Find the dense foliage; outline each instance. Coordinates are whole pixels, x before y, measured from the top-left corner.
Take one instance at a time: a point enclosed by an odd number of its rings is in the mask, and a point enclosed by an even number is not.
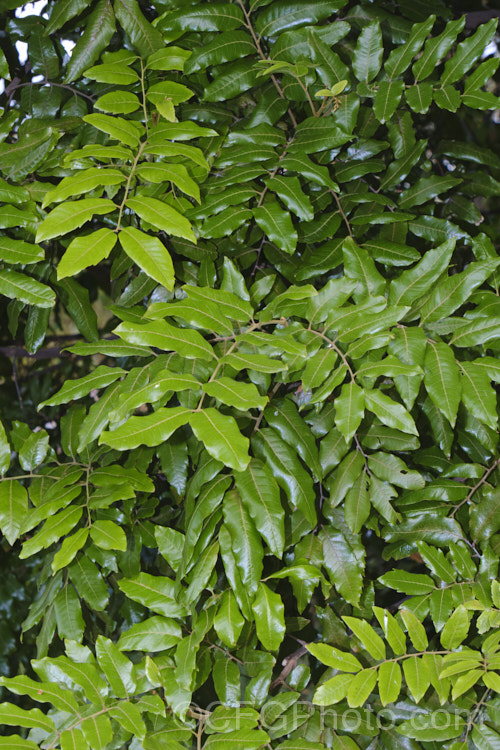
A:
[[[483,54],[495,35],[496,19],[472,29],[444,3],[411,1],[269,0],[222,1],[48,0],[44,14],[16,18],[17,0],[7,0],[2,22],[0,72],[6,80],[0,124],[0,293],[2,297],[0,496],[3,701],[1,747],[115,750],[384,748],[388,750],[499,748],[500,696],[500,510],[497,389],[500,378],[499,224],[500,159],[492,146],[496,56]],[[21,62],[14,43],[28,40],[28,60]]]

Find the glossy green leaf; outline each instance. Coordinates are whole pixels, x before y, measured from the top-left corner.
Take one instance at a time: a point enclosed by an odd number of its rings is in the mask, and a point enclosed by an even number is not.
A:
[[[449,713],[445,711],[436,711],[435,713],[431,713],[415,716],[399,725],[396,731],[406,737],[424,741],[439,741],[453,739],[461,735],[465,725],[464,719],[458,715]]]
[[[343,386],[340,395],[336,401],[336,426],[341,431],[344,436],[346,443],[350,442],[359,426],[364,415],[365,399],[365,393],[356,383],[352,382]]]
[[[375,115],[380,122],[384,123],[391,119],[400,101],[404,89],[403,82],[399,80],[391,80],[387,81],[381,81],[374,99],[374,111]]]
[[[364,390],[364,400],[366,408],[377,416],[383,424],[410,434],[418,435],[418,430],[412,417],[408,411],[401,405],[394,401],[379,390]]]
[[[98,547],[107,550],[111,549],[125,551],[127,548],[126,537],[122,528],[111,521],[101,520],[103,521],[97,521],[90,527],[90,534],[93,541]]]
[[[234,647],[237,642],[245,621],[238,607],[235,596],[231,590],[226,590],[223,594],[221,600],[214,622],[214,627],[220,639],[229,647]]]
[[[232,547],[243,584],[252,595],[257,591],[258,583],[262,573],[263,562],[263,551],[260,539],[254,524],[238,492],[231,491],[226,493],[224,497],[223,508],[225,526],[229,532],[232,543]]]
[[[273,554],[281,558],[283,554],[285,540],[284,525],[285,513],[281,503],[279,488],[269,468],[258,459],[252,458],[244,472],[236,472],[234,476],[237,490],[257,529]]]
[[[73,239],[59,262],[57,270],[57,277],[59,279],[75,275],[89,266],[98,264],[102,260],[108,257],[116,242],[117,236],[112,230],[104,228],[90,234]]]
[[[123,118],[94,113],[95,114],[85,115],[84,120],[102,132],[108,134],[111,138],[127,145],[133,148],[138,146],[139,140],[138,130],[129,122]]]
[[[493,37],[497,24],[497,19],[491,19],[485,24],[479,27],[475,33],[459,44],[455,53],[446,63],[441,81],[441,85],[453,83],[461,78],[464,73],[468,71],[472,64],[476,61]]]
[[[124,30],[128,35],[132,44],[142,57],[146,57],[163,47],[163,41],[162,34],[146,18],[143,13],[137,0],[117,0],[114,4],[114,9],[117,19]]]
[[[0,484],[0,527],[9,544],[14,544],[24,524],[25,518],[28,508],[28,496],[25,488],[19,481],[11,479],[5,479]]]
[[[316,644],[308,644],[307,648],[310,653],[318,659],[321,663],[338,670],[348,672],[357,672],[361,670],[362,666],[358,659],[353,654],[340,651],[336,648],[325,644],[320,643]]]
[[[284,607],[280,595],[274,592],[265,583],[259,583],[255,597],[252,603],[252,609],[257,632],[257,636],[264,647],[271,651],[277,651],[284,637],[285,633]]]
[[[213,408],[208,408],[190,414],[189,423],[198,439],[203,442],[207,450],[213,457],[237,471],[243,471],[247,466],[250,459],[248,453],[249,439],[242,435],[233,417],[224,415]]]
[[[424,382],[426,389],[435,405],[444,415],[453,427],[455,422],[461,395],[461,388],[460,373],[451,348],[447,345],[440,342],[434,342],[429,340],[424,363],[425,369]]]
[[[69,402],[74,399],[78,399],[89,394],[92,390],[102,388],[112,383],[126,373],[123,369],[101,365],[88,375],[78,379],[66,381],[62,387],[54,396],[39,404],[39,409],[49,406],[53,406]]]
[[[127,450],[142,445],[155,446],[161,444],[169,438],[175,430],[187,423],[192,413],[183,407],[173,407],[171,408],[161,408],[146,416],[132,416],[115,430],[101,433],[99,440],[102,443],[118,450]]]
[[[91,219],[95,214],[99,215],[106,214],[115,209],[115,205],[111,200],[105,199],[96,199],[88,198],[75,201],[62,203],[54,209],[50,213],[39,226],[36,237],[36,242],[42,242],[68,233],[81,226]]]
[[[115,695],[120,698],[127,698],[134,693],[136,687],[133,677],[133,665],[119,650],[111,640],[99,635],[96,642],[96,654],[99,665],[104,673]]]
[[[385,707],[387,704],[394,703],[398,699],[401,687],[402,677],[401,668],[398,662],[385,662],[380,665],[378,672],[378,681],[380,693],[380,700]]]
[[[377,74],[381,68],[383,50],[381,29],[378,22],[375,22],[367,24],[359,36],[352,64],[354,73],[359,81],[370,82]]]
[[[119,236],[121,245],[129,257],[149,276],[170,290],[174,287],[174,271],[171,257],[167,249],[157,237],[153,237],[132,227],[127,227],[122,229]]]
[[[133,651],[137,650],[144,651],[156,652],[169,649],[181,640],[182,636],[182,632],[180,626],[173,620],[165,617],[155,616],[147,619],[130,627],[119,639],[117,646],[120,651]]]
[[[154,198],[136,197],[127,199],[127,205],[139,215],[140,217],[153,226],[172,235],[196,242],[196,239],[192,231],[190,223],[177,211],[165,203]]]
[[[97,60],[102,52],[108,45],[115,31],[115,20],[111,3],[107,0],[99,0],[88,20],[83,33],[72,52],[70,63],[67,68],[65,82],[68,83],[74,81]]]
[[[55,303],[55,295],[51,288],[28,276],[8,268],[0,269],[0,294],[16,300],[42,308],[51,308]]]
[[[246,384],[227,377],[222,377],[210,382],[204,384],[202,388],[205,393],[228,405],[244,411],[253,408],[263,409],[266,405],[268,401],[267,397],[262,397],[256,387],[250,383]]]
[[[180,329],[162,320],[147,322],[143,324],[122,323],[114,330],[125,342],[142,346],[153,346],[165,351],[176,351],[182,356],[189,358],[197,358],[207,361],[213,360],[214,355],[211,347],[197,331]]]

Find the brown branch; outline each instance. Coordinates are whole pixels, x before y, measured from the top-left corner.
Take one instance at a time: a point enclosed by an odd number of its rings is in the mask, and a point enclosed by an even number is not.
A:
[[[275,689],[278,685],[283,684],[286,678],[293,670],[297,665],[300,658],[307,653],[307,647],[303,644],[299,649],[283,659],[282,664],[283,668],[277,678],[270,684],[270,690]]]

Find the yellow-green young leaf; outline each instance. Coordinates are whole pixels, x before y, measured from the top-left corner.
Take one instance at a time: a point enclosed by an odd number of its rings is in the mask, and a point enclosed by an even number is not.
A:
[[[54,202],[59,202],[64,201],[68,198],[77,195],[88,192],[100,186],[118,185],[126,180],[126,176],[119,170],[111,168],[99,168],[95,167],[80,171],[77,174],[66,177],[54,188],[46,193],[42,205],[42,209]]]
[[[234,473],[235,484],[244,504],[253,520],[257,529],[273,554],[281,559],[283,553],[285,541],[285,530],[284,526],[285,514],[280,497],[280,491],[272,473],[266,464],[253,457],[245,471]]]
[[[96,654],[99,665],[104,673],[115,695],[119,698],[128,698],[135,692],[136,686],[133,677],[133,664],[119,650],[111,640],[99,635],[96,641]]]
[[[354,708],[363,706],[370,694],[374,689],[377,682],[377,669],[364,669],[352,678],[347,693],[347,700],[350,707]]]
[[[224,336],[231,336],[233,333],[233,326],[230,320],[222,314],[219,306],[214,302],[207,300],[191,299],[187,298],[174,303],[170,302],[166,303],[153,303],[149,308],[146,316],[150,319],[160,319],[166,317],[181,318],[195,328],[200,328]]]
[[[228,647],[232,648],[236,645],[245,621],[239,609],[234,593],[230,590],[226,590],[222,595],[217,613],[214,620],[214,627],[219,637]]]
[[[220,413],[215,408],[208,408],[197,412],[192,412],[189,417],[189,423],[196,436],[205,446],[209,454],[222,463],[238,471],[245,471],[250,459],[248,454],[249,444],[248,438],[242,435],[234,418]]]
[[[20,726],[30,728],[38,728],[50,733],[54,731],[55,727],[51,718],[43,713],[37,708],[26,710],[11,703],[5,702],[0,704],[0,722],[6,726]]]
[[[384,706],[390,703],[394,703],[398,699],[401,687],[402,675],[400,665],[396,662],[389,661],[381,664],[378,671],[378,677],[380,696],[380,700]]]
[[[170,70],[183,70],[185,65],[186,60],[190,58],[193,52],[176,46],[170,46],[159,50],[158,50],[149,56],[147,60],[147,68],[150,70],[161,70],[165,71]]]
[[[80,727],[76,727],[69,730],[62,731],[60,737],[60,742],[61,750],[87,750],[89,746],[85,739]]]
[[[70,506],[64,509],[56,515],[50,517],[44,524],[41,530],[25,542],[19,555],[22,560],[57,542],[74,528],[79,521],[83,512],[83,507]]]
[[[351,684],[354,678],[353,674],[340,674],[335,676],[318,687],[314,695],[313,700],[313,705],[328,706],[337,703],[346,698]]]
[[[421,657],[413,657],[403,660],[403,670],[406,683],[415,702],[419,703],[422,698],[425,694],[430,685],[430,676],[429,671],[425,662]]]
[[[131,732],[135,736],[141,738],[146,734],[146,727],[141,715],[141,711],[137,705],[128,701],[121,701],[111,708],[110,712],[110,716],[116,720],[127,732]]]
[[[446,583],[453,583],[457,579],[457,574],[450,562],[446,558],[442,550],[436,547],[429,545],[424,541],[419,541],[416,545],[421,556],[433,574],[437,576]]]
[[[4,295],[12,299],[42,308],[49,308],[54,306],[56,300],[55,295],[51,288],[28,276],[8,268],[0,269],[0,295]]]
[[[110,63],[94,66],[85,71],[85,77],[102,83],[110,83],[120,85],[124,85],[132,84],[139,81],[139,76],[133,69],[122,63]]]
[[[441,643],[443,648],[452,650],[457,648],[467,636],[469,629],[469,614],[465,606],[460,604],[444,626],[440,636]]]
[[[89,531],[88,529],[79,529],[76,533],[69,537],[65,538],[61,546],[54,556],[51,566],[54,573],[64,567],[68,566],[81,548],[85,545],[88,537]]]
[[[115,550],[126,551],[127,547],[127,542],[125,534],[122,528],[112,521],[103,520],[94,522],[90,530],[90,534],[93,541],[99,548],[106,550]]]
[[[447,419],[452,427],[454,426],[461,397],[461,390],[462,386],[459,369],[452,348],[444,343],[428,340],[424,365],[425,372],[424,377],[424,385],[432,401]]]
[[[95,750],[105,750],[106,746],[110,743],[113,738],[113,732],[109,716],[105,714],[90,715],[81,722],[81,729],[87,742],[91,748],[95,748]]]
[[[71,690],[63,688],[54,683],[48,682],[38,682],[26,676],[17,676],[12,678],[0,677],[0,684],[10,691],[18,695],[27,695],[34,701],[42,703],[51,703],[55,708],[70,714],[78,714],[80,708]]]
[[[500,675],[496,672],[490,671],[483,674],[483,681],[486,686],[491,690],[496,691],[494,692],[500,693]]]
[[[108,134],[112,138],[133,148],[139,145],[139,131],[131,122],[119,117],[114,117],[107,115],[94,113],[96,114],[85,115],[83,119],[90,124],[99,130]]]
[[[165,351],[175,351],[183,357],[190,359],[198,359],[209,361],[216,357],[212,348],[199,332],[183,328],[178,328],[162,320],[160,321],[151,321],[143,324],[129,323],[123,323],[116,328],[114,332],[120,336],[124,341],[141,346],[152,346]]]
[[[222,377],[202,385],[203,391],[209,395],[228,405],[244,411],[253,408],[263,409],[266,405],[268,401],[267,396],[262,397],[256,387],[253,383],[244,383],[228,377]]]
[[[159,238],[147,234],[132,227],[128,227],[121,230],[120,235],[120,244],[126,253],[146,274],[171,291],[175,282],[173,263],[170,254]]]
[[[8,263],[23,265],[34,263],[44,259],[44,250],[39,246],[4,236],[0,238],[0,259]]]
[[[99,109],[107,113],[118,114],[127,114],[135,111],[140,108],[141,104],[138,97],[133,93],[125,91],[113,91],[102,96],[97,99],[94,106]]]
[[[61,279],[66,277],[75,275],[89,266],[97,265],[102,260],[108,257],[116,242],[117,238],[116,233],[109,229],[103,228],[90,234],[76,237],[72,240],[62,257],[57,268],[57,278]]]
[[[78,228],[91,219],[96,214],[100,215],[109,213],[115,209],[115,205],[111,200],[105,199],[98,199],[86,198],[76,201],[66,202],[58,206],[43,220],[38,229],[36,237],[36,242],[40,242],[64,235]]]
[[[413,612],[405,609],[401,609],[400,612],[401,617],[406,627],[410,640],[417,651],[425,651],[428,645],[428,638],[424,627],[420,621]]]
[[[308,651],[323,664],[338,670],[349,672],[359,672],[362,668],[361,664],[354,654],[342,651],[332,646],[321,643],[313,643],[307,645]]]
[[[375,615],[393,652],[397,655],[402,655],[406,653],[406,636],[395,618],[390,612],[379,607],[374,606],[373,609]]]
[[[378,580],[385,586],[409,595],[421,595],[433,592],[436,588],[436,584],[430,576],[423,574],[410,573],[404,570],[395,569],[381,576]]]
[[[142,219],[158,229],[162,230],[169,234],[186,239],[191,242],[196,243],[196,238],[192,230],[190,222],[181,214],[166,203],[154,198],[139,196],[127,199],[127,206],[137,213]]]
[[[265,649],[271,651],[277,651],[283,640],[285,633],[284,606],[280,595],[274,592],[265,583],[259,583],[256,595],[252,603],[252,609],[258,638]]]
[[[115,430],[108,432],[102,432],[98,442],[119,450],[128,450],[142,445],[153,446],[160,445],[170,437],[175,430],[187,423],[190,418],[191,411],[182,407],[174,407],[170,408],[161,408],[146,416],[133,416]]]
[[[380,420],[383,424],[406,433],[418,435],[418,431],[412,416],[403,406],[395,401],[379,390],[375,389],[371,390],[365,390],[365,405],[368,410],[373,412]]]
[[[184,607],[175,601],[176,594],[174,581],[165,576],[155,576],[145,573],[140,573],[132,578],[126,579],[121,579],[118,583],[120,589],[124,592],[127,597],[160,614],[166,617],[176,617],[184,615],[186,611]]]
[[[3,476],[8,469],[10,465],[11,449],[4,426],[0,421],[0,475]]]
[[[475,669],[462,674],[453,682],[452,691],[452,700],[454,700],[472,688],[479,680],[485,674],[483,669]]]
[[[346,443],[350,443],[364,416],[365,398],[365,393],[356,383],[350,382],[342,387],[341,394],[336,398],[335,403],[336,413],[335,422],[337,427],[344,436]]]
[[[118,367],[109,367],[104,365],[100,365],[90,374],[78,379],[66,381],[58,392],[49,399],[40,403],[38,409],[48,406],[53,406],[66,403],[72,400],[81,398],[89,394],[92,390],[102,388],[116,381],[120,376],[124,375],[126,371]]]
[[[200,191],[198,185],[190,176],[186,168],[181,164],[171,164],[164,162],[157,162],[155,163],[144,163],[140,165],[137,170],[137,174],[143,179],[152,183],[171,182],[183,192],[195,198],[199,204],[200,200]]]
[[[361,642],[364,647],[373,658],[381,660],[386,659],[386,650],[385,645],[382,639],[369,624],[367,621],[344,615],[343,619],[348,627],[352,630],[354,634]]]
[[[14,544],[25,521],[26,515],[28,511],[28,497],[26,489],[17,480],[9,479],[5,479],[0,484],[0,527],[9,544]]]
[[[182,631],[180,625],[174,620],[166,617],[154,616],[134,625],[122,634],[117,644],[118,649],[122,651],[131,651],[135,650],[153,652],[169,649],[182,639]]]

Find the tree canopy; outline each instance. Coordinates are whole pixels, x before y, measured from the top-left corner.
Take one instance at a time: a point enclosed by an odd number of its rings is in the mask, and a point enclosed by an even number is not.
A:
[[[47,0],[39,14],[19,14],[19,0],[4,0],[0,26],[0,239],[1,389],[0,393],[1,669],[0,748],[80,750],[325,750],[463,750],[500,748],[500,507],[497,398],[500,379],[499,223],[500,159],[496,145],[497,11],[465,14],[462,5],[418,0],[238,0],[227,2],[184,0]]]

